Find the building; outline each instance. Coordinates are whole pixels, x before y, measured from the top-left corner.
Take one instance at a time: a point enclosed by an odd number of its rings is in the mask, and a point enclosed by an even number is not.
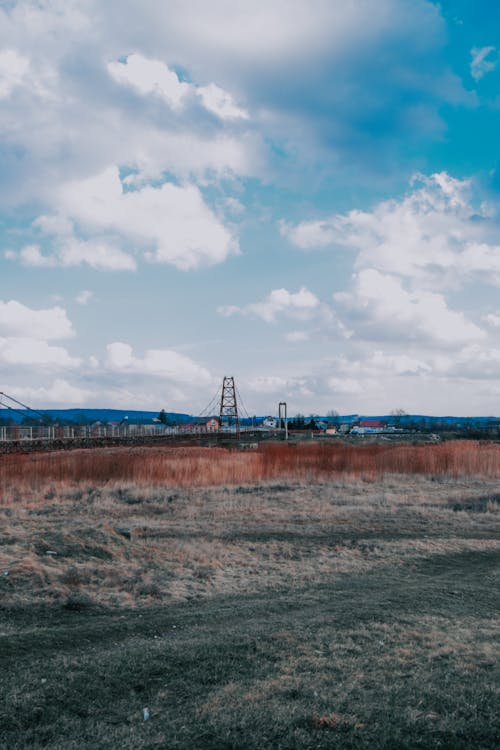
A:
[[[220,420],[216,417],[210,417],[205,420],[203,420],[206,431],[210,433],[218,432],[220,428]]]
[[[360,419],[358,426],[361,428],[365,428],[378,429],[385,428],[387,424],[385,421],[376,419]]]

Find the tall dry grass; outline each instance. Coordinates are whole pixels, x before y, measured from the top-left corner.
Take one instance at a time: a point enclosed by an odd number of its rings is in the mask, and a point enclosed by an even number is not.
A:
[[[352,446],[341,444],[299,444],[294,446],[283,444],[263,444],[257,450],[241,452],[222,448],[185,447],[181,448],[127,448],[91,449],[27,455],[8,455],[0,458],[0,498],[3,502],[17,492],[27,489],[36,490],[50,483],[65,485],[86,482],[97,484],[118,481],[147,485],[158,484],[175,487],[195,487],[253,483],[279,479],[315,482],[341,476],[375,478],[389,473],[440,476],[473,476],[500,477],[500,445],[470,441],[455,441],[435,445],[382,445]]]

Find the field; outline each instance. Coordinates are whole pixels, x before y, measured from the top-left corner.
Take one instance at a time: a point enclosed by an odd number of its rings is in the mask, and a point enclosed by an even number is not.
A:
[[[499,699],[500,449],[495,445],[462,442],[414,447],[265,446],[257,451],[236,452],[219,449],[116,449],[2,457],[0,468],[0,747],[62,750],[159,748],[213,750],[408,748],[490,749],[498,747],[500,735]]]

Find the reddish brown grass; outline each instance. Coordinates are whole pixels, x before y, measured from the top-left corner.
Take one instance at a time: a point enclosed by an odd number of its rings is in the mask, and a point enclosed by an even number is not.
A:
[[[376,444],[364,446],[305,444],[294,446],[283,444],[263,444],[256,451],[241,452],[219,448],[190,447],[186,448],[123,448],[93,449],[26,455],[9,455],[1,457],[0,470],[0,498],[23,488],[35,490],[49,483],[68,484],[83,482],[103,483],[120,481],[151,485],[158,484],[175,487],[190,487],[253,483],[279,479],[307,481],[323,480],[344,475],[353,477],[374,478],[388,473],[417,474],[454,477],[471,475],[495,477],[500,475],[500,445],[470,441],[457,441],[433,445],[384,445]]]

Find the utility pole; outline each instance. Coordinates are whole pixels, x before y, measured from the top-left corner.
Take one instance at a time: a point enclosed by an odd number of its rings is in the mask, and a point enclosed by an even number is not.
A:
[[[234,377],[224,376],[223,381],[221,395],[219,419],[220,423],[220,430],[225,425],[230,428],[234,427],[238,440],[240,435],[240,426]]]
[[[281,429],[281,424],[283,419],[284,424],[285,436],[285,440],[288,441],[288,433],[287,410],[287,402],[280,402],[278,409],[278,420]]]

